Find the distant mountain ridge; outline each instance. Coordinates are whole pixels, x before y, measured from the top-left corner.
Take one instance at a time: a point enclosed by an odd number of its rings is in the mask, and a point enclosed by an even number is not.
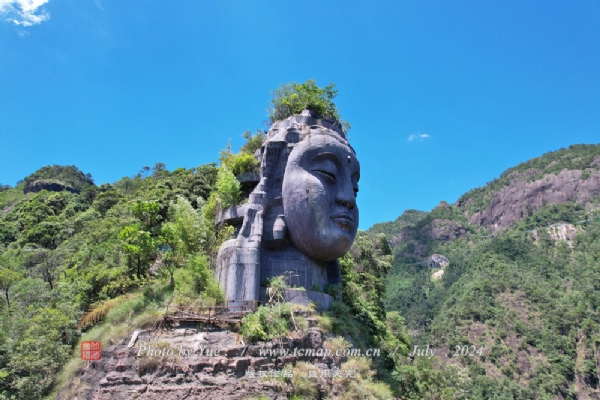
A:
[[[372,233],[385,233],[392,245],[396,245],[402,241],[425,234],[436,240],[452,240],[465,234],[470,230],[488,230],[492,233],[512,225],[549,204],[563,204],[571,201],[584,204],[600,194],[600,144],[594,145],[581,144],[551,152],[522,163],[505,171],[496,179],[482,187],[473,189],[462,195],[455,204],[449,205],[444,201],[429,213],[416,210],[407,210],[393,222],[376,223],[368,231]],[[441,218],[440,207],[454,211]],[[425,224],[423,218],[430,219]],[[418,233],[414,230],[418,225]]]
[[[600,399],[600,145],[575,145],[533,159],[511,168],[486,185],[467,192],[452,206],[443,201],[428,214],[412,210],[401,215],[396,221],[374,225],[369,233],[385,233],[394,251],[394,260],[386,281],[386,309],[397,311],[405,318],[414,345],[435,349],[437,353],[430,362],[441,378],[458,367],[468,383],[448,382],[431,392],[439,392],[450,386],[470,399]],[[450,263],[442,270],[425,261],[435,254],[447,257]],[[459,352],[465,349],[480,349],[482,354],[462,357]],[[426,361],[416,356],[412,362],[418,366]]]
[[[600,145],[573,145],[568,148],[548,153],[528,161],[506,171],[497,179],[483,187],[469,191],[460,198],[456,204],[465,214],[472,225],[490,228],[495,231],[506,227],[548,204],[559,204],[571,201],[584,204],[600,193]]]

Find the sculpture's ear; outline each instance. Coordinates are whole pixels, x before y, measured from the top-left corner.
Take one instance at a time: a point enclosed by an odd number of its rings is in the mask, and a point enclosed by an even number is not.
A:
[[[280,214],[274,214],[277,216],[270,216],[268,225],[266,223],[264,234],[262,238],[262,245],[270,249],[276,249],[282,246],[286,240],[286,232],[287,230],[285,222],[284,215]]]
[[[276,241],[283,241],[285,237],[286,229],[286,227],[284,215],[278,215],[273,226],[273,239]]]

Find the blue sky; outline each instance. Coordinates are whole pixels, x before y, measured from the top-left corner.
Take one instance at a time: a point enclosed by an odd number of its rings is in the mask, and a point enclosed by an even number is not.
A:
[[[163,161],[171,170],[215,161],[230,137],[235,150],[243,143],[242,131],[263,128],[270,92],[284,82],[314,79],[322,86],[334,81],[339,91],[338,107],[352,126],[350,137],[362,165],[359,200],[362,230],[377,222],[392,220],[408,208],[430,210],[442,200],[452,202],[469,189],[486,184],[506,169],[528,159],[574,143],[600,143],[600,1],[450,1],[302,1],[202,1],[154,2],[135,0],[0,0],[0,183],[11,184],[47,164],[76,165],[99,184],[134,175],[144,166]]]

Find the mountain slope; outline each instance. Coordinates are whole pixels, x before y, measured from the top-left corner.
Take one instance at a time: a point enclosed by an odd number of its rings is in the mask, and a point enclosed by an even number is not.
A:
[[[471,224],[488,228],[494,231],[506,227],[548,204],[557,204],[569,202],[585,203],[600,193],[600,145],[574,145],[566,149],[562,149],[525,162],[507,170],[498,178],[481,188],[474,189],[466,193],[457,201],[456,206],[468,217]]]
[[[400,312],[405,318],[415,345],[428,345],[439,350],[430,363],[433,370],[446,371],[452,364],[463,368],[469,379],[469,398],[599,398],[600,364],[600,274],[600,226],[598,210],[600,206],[600,145],[577,145],[541,156],[510,169],[484,187],[469,191],[453,205],[442,204],[398,232],[386,231],[394,248],[394,262],[387,281],[386,308]],[[422,260],[438,253],[449,258],[450,264],[441,272]],[[481,355],[461,356],[463,345],[481,349]],[[414,360],[415,365],[425,361],[417,356]]]

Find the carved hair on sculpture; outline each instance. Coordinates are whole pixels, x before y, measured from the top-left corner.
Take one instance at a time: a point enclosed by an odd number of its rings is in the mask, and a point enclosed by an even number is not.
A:
[[[356,197],[360,175],[360,166],[355,154],[339,127],[313,117],[309,111],[274,123],[269,131],[261,148],[256,155],[260,162],[260,181],[249,196],[248,204],[239,207],[238,215],[243,213],[243,221],[236,238],[224,243],[219,252],[217,263],[217,276],[229,300],[256,300],[260,298],[260,284],[270,277],[282,275],[287,271],[295,271],[296,281],[294,285],[322,289],[327,283],[341,283],[341,278],[337,259],[350,249],[356,234],[359,218]]]

